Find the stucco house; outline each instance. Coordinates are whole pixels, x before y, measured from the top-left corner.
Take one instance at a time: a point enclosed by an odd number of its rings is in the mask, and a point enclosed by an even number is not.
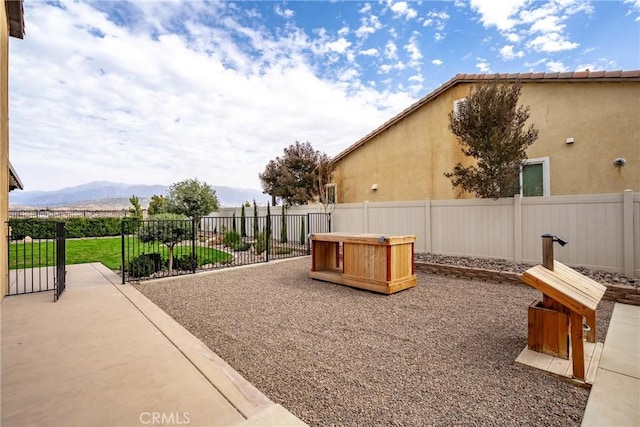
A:
[[[8,85],[9,45],[9,38],[14,37],[22,39],[24,35],[23,1],[4,0],[0,10],[0,146],[0,231],[0,278],[0,302],[8,290],[8,246],[8,228],[5,224],[8,220],[8,213],[9,191],[14,188],[21,188],[22,184],[9,162],[9,122],[8,99],[9,89]]]
[[[337,195],[337,203],[389,201],[436,200],[475,197],[454,188],[444,173],[451,171],[456,163],[469,164],[455,137],[448,129],[448,116],[474,85],[498,78],[506,82],[520,81],[523,85],[519,103],[530,107],[530,121],[539,131],[539,138],[528,150],[528,163],[521,174],[522,196],[540,196],[617,193],[627,189],[640,191],[640,71],[586,71],[582,72],[499,74],[459,74],[331,159],[335,169],[332,192]]]

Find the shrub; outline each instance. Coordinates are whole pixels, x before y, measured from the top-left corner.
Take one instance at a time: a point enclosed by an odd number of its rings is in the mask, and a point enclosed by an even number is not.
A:
[[[263,231],[259,232],[255,243],[255,249],[256,253],[261,254],[266,251],[267,247],[267,245],[271,243],[271,240],[267,233],[266,233],[263,228]]]
[[[127,270],[128,275],[132,278],[149,277],[154,273],[162,269],[162,256],[158,253],[144,254],[132,259],[129,263]]]
[[[233,247],[241,242],[241,237],[240,235],[237,231],[233,230],[224,233],[223,241],[224,245],[229,247]]]
[[[275,255],[282,255],[289,254],[293,251],[292,250],[291,248],[279,248],[275,249]]]
[[[174,257],[173,262],[173,268],[178,270],[191,271],[197,269],[198,265],[198,260],[196,255],[192,254],[185,254],[180,257]]]
[[[235,251],[241,252],[246,251],[250,248],[250,244],[245,242],[240,242],[231,246],[230,247]]]

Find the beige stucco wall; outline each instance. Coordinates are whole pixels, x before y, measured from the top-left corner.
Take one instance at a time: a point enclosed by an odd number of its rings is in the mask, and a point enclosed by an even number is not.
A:
[[[8,161],[9,157],[8,126],[8,59],[9,37],[8,20],[4,1],[0,5],[0,302],[3,298],[7,291],[8,267],[8,247],[7,228],[5,224],[8,219],[8,202],[9,170]]]
[[[546,83],[524,82],[520,104],[531,106],[531,121],[539,130],[539,139],[528,150],[529,158],[549,157],[551,195],[587,194],[620,192],[625,189],[640,190],[640,82],[615,83],[611,82],[567,82]],[[452,188],[451,181],[442,174],[451,170],[458,161],[468,164],[469,160],[462,155],[459,144],[448,129],[448,115],[455,100],[466,96],[472,84],[459,84],[446,91],[432,101],[364,144],[336,163],[335,181],[338,185],[338,203],[409,200],[468,198],[473,196]],[[627,165],[622,168],[613,167],[613,160],[618,157],[626,157]],[[571,145],[565,143],[567,137],[574,137],[575,143]],[[377,191],[371,190],[372,184],[377,184]]]

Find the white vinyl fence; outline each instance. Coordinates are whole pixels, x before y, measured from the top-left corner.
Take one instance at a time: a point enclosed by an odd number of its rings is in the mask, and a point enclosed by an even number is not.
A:
[[[380,233],[390,235],[416,234],[416,251],[450,255],[506,259],[518,262],[541,263],[541,235],[547,233],[557,235],[570,242],[565,247],[555,245],[555,258],[566,264],[621,273],[628,277],[640,277],[640,194],[627,189],[624,193],[580,196],[518,197],[496,200],[427,200],[423,201],[340,204],[336,206],[332,219],[332,231],[368,233]]]

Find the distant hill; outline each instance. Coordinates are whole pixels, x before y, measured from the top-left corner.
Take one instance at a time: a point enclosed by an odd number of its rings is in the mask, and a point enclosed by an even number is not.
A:
[[[9,200],[10,209],[51,208],[89,209],[93,210],[108,209],[122,209],[130,206],[129,199],[133,194],[138,197],[143,208],[147,207],[152,195],[165,195],[168,187],[163,185],[133,185],[101,181],[97,181],[53,191],[24,191],[16,190],[11,192]],[[212,185],[222,206],[238,206],[244,202],[256,200],[258,204],[263,204],[270,200],[268,196],[257,190]]]

